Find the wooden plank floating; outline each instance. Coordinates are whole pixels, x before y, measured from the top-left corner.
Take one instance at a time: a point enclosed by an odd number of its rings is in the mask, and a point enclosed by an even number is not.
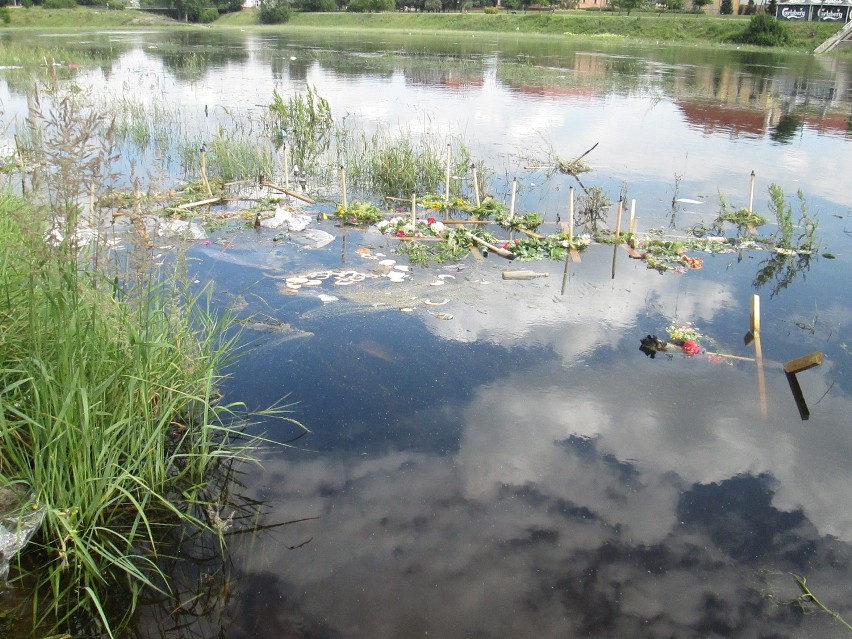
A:
[[[815,352],[787,362],[782,366],[787,374],[796,374],[822,364],[823,356],[823,352]]]
[[[550,274],[546,272],[537,272],[530,270],[518,270],[514,271],[502,271],[502,280],[526,280],[549,277]]]
[[[316,204],[316,200],[313,199],[306,195],[289,190],[269,182],[262,182],[261,185],[283,193],[287,195],[295,198],[310,204]],[[345,201],[345,195],[344,197],[344,203]]]
[[[204,200],[182,204],[176,207],[176,208],[180,210],[184,210],[196,207],[210,204],[214,204],[220,202],[222,198],[218,197],[212,197]]]

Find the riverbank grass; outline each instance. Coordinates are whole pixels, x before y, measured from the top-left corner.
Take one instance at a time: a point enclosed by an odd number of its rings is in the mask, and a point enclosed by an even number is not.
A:
[[[171,532],[184,525],[222,535],[206,514],[220,512],[212,480],[221,462],[247,455],[247,450],[234,443],[237,433],[227,425],[235,407],[216,403],[217,372],[234,343],[223,337],[227,319],[217,319],[206,309],[203,296],[186,294],[177,278],[150,276],[130,287],[81,265],[86,257],[71,238],[55,246],[45,240],[39,214],[18,197],[0,194],[0,395],[0,486],[25,485],[32,491],[32,507],[44,509],[44,521],[28,552],[13,565],[12,584],[35,581],[32,615],[37,629],[113,635],[129,621],[144,589],[168,590],[168,584],[157,564]]]
[[[210,25],[188,25],[163,16],[136,10],[108,10],[101,8],[78,7],[73,9],[15,8],[9,10],[11,28],[49,28],[54,29],[155,27],[209,29],[223,28],[292,29],[329,29],[350,30],[379,29],[412,32],[481,32],[546,35],[568,37],[606,37],[665,43],[702,45],[729,43],[748,27],[749,16],[714,16],[688,13],[666,14],[634,11],[630,14],[586,11],[529,12],[488,14],[478,11],[463,13],[408,13],[400,12],[366,13],[334,12],[329,13],[295,12],[286,24],[271,27],[260,24],[257,9],[248,9],[223,15]],[[784,23],[791,37],[783,48],[811,51],[843,26],[829,23],[791,21]]]

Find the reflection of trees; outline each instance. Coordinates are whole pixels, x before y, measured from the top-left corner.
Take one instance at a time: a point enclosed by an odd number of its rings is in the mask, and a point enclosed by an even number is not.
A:
[[[816,254],[806,253],[793,255],[777,253],[771,257],[761,262],[753,283],[754,289],[759,289],[771,283],[772,287],[770,297],[774,297],[780,292],[788,287],[801,272],[803,276],[811,267],[811,259]]]
[[[770,137],[773,141],[781,143],[789,143],[795,136],[802,125],[802,120],[793,113],[785,113],[780,120],[771,133]]]
[[[243,41],[230,39],[222,34],[202,34],[191,32],[169,33],[169,39],[158,44],[157,48],[146,49],[146,54],[161,60],[165,68],[173,73],[177,79],[191,82],[200,80],[208,73],[231,62],[242,63],[249,58]]]

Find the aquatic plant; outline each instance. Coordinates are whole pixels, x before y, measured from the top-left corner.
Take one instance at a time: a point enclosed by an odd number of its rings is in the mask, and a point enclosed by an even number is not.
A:
[[[257,440],[242,438],[242,405],[219,403],[216,389],[219,371],[237,343],[228,313],[213,313],[204,290],[190,292],[180,277],[180,259],[173,269],[153,270],[144,237],[125,236],[126,244],[142,248],[114,260],[94,206],[112,178],[114,128],[110,119],[93,107],[86,91],[62,92],[52,85],[30,98],[26,160],[32,166],[30,202],[8,194],[0,195],[0,240],[4,248],[0,266],[0,323],[3,327],[0,355],[0,486],[18,482],[31,488],[45,519],[29,553],[15,565],[14,580],[31,593],[31,622],[41,632],[66,632],[75,636],[114,635],[129,622],[144,592],[168,590],[168,581],[158,562],[176,530],[204,529],[224,541],[215,516],[223,504],[216,478],[221,462],[248,459]]]
[[[584,227],[590,231],[598,231],[598,225],[605,221],[607,210],[612,203],[601,187],[591,187],[583,194],[577,198],[577,206],[575,212],[575,223]]]
[[[810,215],[804,194],[799,190],[796,195],[799,202],[799,219],[794,223],[792,206],[787,202],[782,188],[772,183],[769,188],[770,198],[769,209],[775,215],[779,230],[771,237],[771,243],[774,247],[774,254],[760,263],[753,284],[758,289],[772,283],[771,298],[788,287],[798,275],[806,273],[810,268],[812,260],[817,257],[819,248],[817,238],[818,220]]]
[[[838,612],[827,605],[815,595],[811,588],[807,584],[807,580],[805,577],[791,573],[794,581],[802,593],[796,600],[804,609],[809,608],[811,604],[820,612],[827,614],[848,631],[852,631],[852,625]]]
[[[305,94],[296,94],[285,100],[276,89],[273,93],[273,101],[268,106],[279,142],[288,144],[292,162],[309,174],[315,171],[318,158],[329,148],[334,127],[334,122],[330,106],[327,100],[317,94],[315,89],[308,84]]]
[[[535,213],[531,213],[513,216],[510,220],[507,213],[502,212],[495,215],[495,221],[501,225],[516,230],[524,229],[530,231],[535,231],[544,222],[544,218],[541,214]]]
[[[0,305],[5,337],[0,348],[0,440],[0,485],[21,481],[33,489],[36,502],[45,509],[44,523],[36,541],[33,617],[38,627],[70,629],[88,619],[110,635],[128,622],[144,589],[165,590],[167,586],[157,565],[158,550],[169,532],[182,525],[212,530],[202,507],[215,503],[217,496],[208,494],[209,481],[220,461],[248,457],[249,449],[234,442],[240,431],[233,422],[241,407],[216,403],[217,372],[234,346],[234,336],[225,337],[229,316],[214,317],[201,294],[188,294],[175,278],[150,279],[142,285],[128,288],[98,272],[80,270],[77,248],[70,241],[53,248],[43,242],[39,215],[18,198],[1,196],[0,237],[4,247],[0,278],[4,292]]]
[[[380,209],[371,203],[354,202],[345,207],[341,204],[337,205],[336,216],[345,223],[355,225],[367,225],[374,224],[382,219],[383,215]]]

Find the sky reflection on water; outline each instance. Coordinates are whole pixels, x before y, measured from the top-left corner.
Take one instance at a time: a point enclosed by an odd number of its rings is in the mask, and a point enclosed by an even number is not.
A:
[[[850,438],[849,330],[850,196],[841,172],[852,158],[848,143],[849,64],[767,54],[571,46],[551,39],[533,45],[507,38],[463,41],[363,35],[357,43],[255,33],[177,36],[182,49],[158,34],[110,34],[110,43],[128,47],[113,62],[78,77],[106,96],[139,89],[141,100],[164,100],[202,130],[265,108],[275,87],[285,94],[311,83],[341,117],[419,131],[428,125],[470,139],[495,168],[494,195],[504,199],[512,176],[520,176],[519,210],[564,216],[571,177],[522,168],[551,150],[570,158],[598,142],[585,184],[603,187],[614,197],[624,182],[638,202],[639,228],[691,225],[714,218],[718,189],[737,207],[744,205],[750,170],[757,170],[757,208],[765,210],[766,185],[778,181],[790,195],[800,185],[819,216],[821,246],[839,259],[818,258],[774,296],[768,283],[761,293],[768,414],[762,417],[754,363],[661,355],[652,361],[638,350],[641,336],[664,333],[670,321],[693,321],[717,351],[751,357],[742,337],[748,325],[748,302],[768,252],[706,256],[703,271],[660,275],[618,250],[617,276],[611,277],[612,249],[594,246],[571,271],[564,296],[561,263],[536,263],[551,277],[527,282],[502,282],[497,256],[478,266],[470,257],[451,283],[431,289],[438,268],[414,269],[413,283],[329,289],[342,300],[325,306],[311,292],[283,295],[276,277],[340,266],[370,269],[354,249],[360,245],[392,254],[393,245],[375,233],[350,232],[319,252],[271,243],[272,232],[223,230],[235,247],[197,246],[191,252],[200,281],[214,280],[219,303],[289,323],[304,334],[245,333],[255,349],[231,367],[224,395],[259,409],[289,396],[296,416],[312,430],[291,449],[277,449],[242,477],[246,494],[266,501],[266,523],[317,518],[232,541],[231,590],[217,605],[218,614],[194,620],[190,631],[205,637],[551,637],[835,637],[841,629],[826,616],[805,615],[791,602],[799,593],[788,572],[802,574],[829,605],[851,618]],[[779,363],[820,349],[826,362],[799,376],[812,416],[802,423]],[[0,97],[12,121],[26,107],[14,85],[0,82]],[[452,320],[441,320],[413,297],[447,298]],[[670,210],[676,174],[683,175],[680,195],[705,201]],[[149,636],[179,636],[168,619],[140,629]],[[788,137],[775,135],[783,115],[801,118]],[[295,432],[264,424],[274,439],[288,440]],[[429,49],[455,63],[444,65],[416,52]]]
[[[228,608],[228,637],[268,637],[287,628],[296,636],[646,636],[837,636],[837,625],[784,604],[799,595],[789,573],[806,574],[842,612],[849,593],[850,525],[847,504],[850,399],[845,350],[831,333],[848,334],[849,312],[810,336],[778,316],[775,301],[765,300],[764,325],[769,415],[761,417],[754,364],[660,355],[653,361],[638,352],[638,339],[677,318],[693,320],[721,352],[752,355],[742,343],[755,259],[737,263],[735,254],[707,258],[704,272],[662,276],[623,255],[615,280],[610,277],[611,249],[598,246],[572,267],[566,295],[560,295],[561,263],[536,264],[552,277],[530,282],[503,282],[498,273],[509,264],[492,258],[481,266],[468,259],[456,282],[439,288],[454,319],[441,322],[421,306],[412,314],[400,313],[392,302],[387,310],[369,310],[368,299],[384,301],[384,289],[349,294],[363,310],[353,313],[346,300],[324,307],[301,295],[283,297],[272,287],[253,288],[267,310],[315,335],[275,345],[260,335],[257,352],[236,364],[228,390],[261,406],[288,391],[297,402],[294,413],[314,431],[297,443],[305,449],[273,455],[246,478],[248,494],[268,501],[275,521],[318,517],[262,536],[235,550],[238,602]],[[831,354],[823,366],[800,376],[814,414],[802,423],[777,361],[818,344]],[[357,245],[383,248],[374,234],[349,236],[348,268],[358,268]],[[424,286],[440,271],[415,269],[412,294],[436,296]],[[247,270],[231,281],[227,268],[214,277],[236,290],[259,277]],[[295,260],[283,272],[310,270]]]

